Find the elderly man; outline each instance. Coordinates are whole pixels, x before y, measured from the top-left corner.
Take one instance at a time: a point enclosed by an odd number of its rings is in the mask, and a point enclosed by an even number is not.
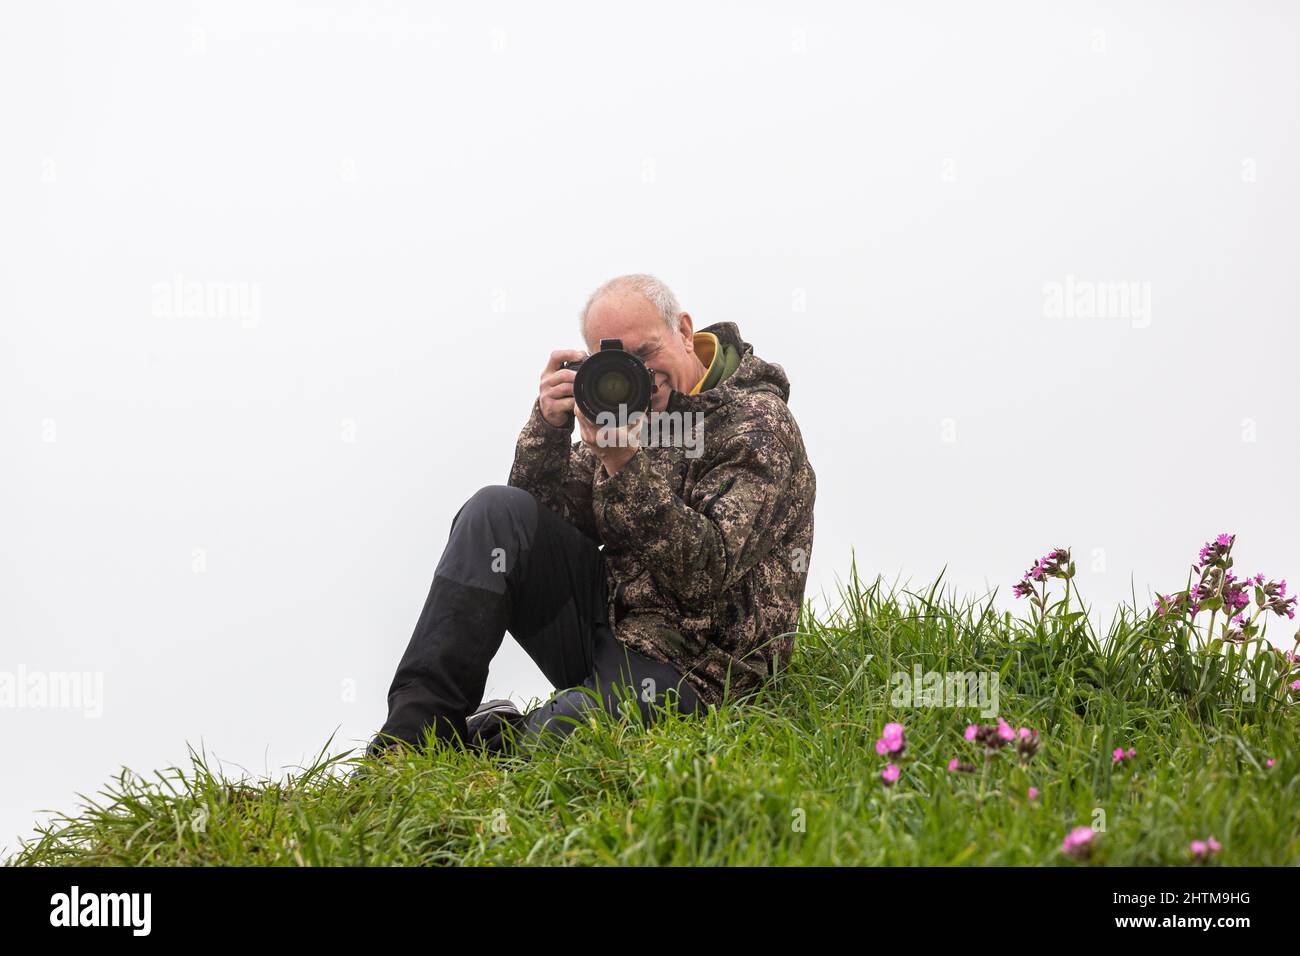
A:
[[[563,367],[588,353],[554,351],[541,374],[539,394],[518,442],[508,485],[481,488],[457,513],[422,612],[388,693],[388,720],[367,751],[373,754],[402,743],[420,746],[428,738],[489,750],[529,748],[548,734],[565,735],[581,722],[587,707],[635,706],[648,721],[668,707],[690,714],[760,687],[789,658],[801,608],[813,537],[814,474],[788,403],[789,382],[781,367],[758,358],[732,322],[697,331],[667,286],[648,275],[628,275],[611,280],[592,293],[581,315],[582,336],[593,353],[603,339],[618,339],[653,371],[652,413],[678,414],[697,429],[677,428],[678,442],[639,443],[643,430],[599,431],[574,404],[574,369]],[[546,702],[523,715],[507,701],[481,702],[491,661],[508,630],[558,691]],[[576,418],[582,440],[570,444]]]

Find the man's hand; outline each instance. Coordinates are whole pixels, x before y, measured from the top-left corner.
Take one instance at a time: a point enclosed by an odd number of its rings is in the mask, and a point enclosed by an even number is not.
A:
[[[581,361],[587,358],[587,352],[575,350],[557,350],[552,353],[540,377],[539,402],[542,417],[555,428],[572,427],[570,416],[575,412],[573,382],[577,374],[575,370],[561,368],[562,363],[569,361]]]
[[[601,462],[610,478],[619,473],[635,454],[639,447],[641,418],[639,413],[632,416],[625,427],[608,426],[603,428],[591,422],[577,408],[575,412],[583,441]]]

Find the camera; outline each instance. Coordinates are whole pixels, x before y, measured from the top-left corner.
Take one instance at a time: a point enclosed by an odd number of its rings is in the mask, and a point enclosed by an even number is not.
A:
[[[580,362],[564,362],[561,367],[578,370],[573,384],[575,403],[585,418],[595,423],[601,413],[608,412],[623,420],[635,412],[649,412],[655,387],[654,375],[640,358],[623,349],[622,339],[602,339],[597,353]]]

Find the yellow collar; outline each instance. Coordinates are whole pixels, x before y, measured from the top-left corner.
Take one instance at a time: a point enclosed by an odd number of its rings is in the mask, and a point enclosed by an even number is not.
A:
[[[712,369],[713,365],[721,355],[722,351],[717,338],[713,333],[705,332],[697,332],[694,336],[693,348],[696,355],[705,366],[705,373],[688,394],[697,395]]]

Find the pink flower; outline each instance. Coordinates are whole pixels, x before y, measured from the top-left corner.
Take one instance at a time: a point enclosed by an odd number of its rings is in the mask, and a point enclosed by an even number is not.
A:
[[[1015,733],[1012,727],[1003,719],[999,716],[998,721],[998,737],[1004,741],[1010,741],[1014,739]],[[1300,684],[1300,680],[1296,683]]]
[[[977,724],[972,724],[965,727],[964,738],[968,741],[972,741],[976,738],[979,728]]]
[[[1027,794],[1030,801],[1036,800],[1039,794],[1038,788],[1032,786],[1028,788]]]
[[[1125,757],[1125,750],[1121,747],[1116,747],[1112,754],[1114,764],[1119,764]]]
[[[1032,581],[1044,582],[1051,577],[1068,581],[1074,575],[1069,549],[1056,548],[1043,557],[1035,561],[1033,566],[1025,572],[1020,583],[1013,588],[1014,595],[1018,598],[1035,595]]]
[[[1212,835],[1206,840],[1195,840],[1191,841],[1189,849],[1192,856],[1197,860],[1204,861],[1221,849],[1219,842]]]
[[[881,773],[881,778],[885,786],[891,786],[900,778],[900,770],[898,766],[892,763],[888,763]]]
[[[1017,732],[1018,738],[1016,745],[1017,752],[1022,762],[1027,761],[1035,755],[1039,746],[1038,731],[1022,726]]]
[[[905,747],[903,726],[898,723],[889,723],[884,728],[881,736],[876,742],[875,746],[877,753],[881,755],[901,753]]]
[[[954,772],[959,768],[960,762],[958,758],[954,757],[949,761],[948,768],[949,772]]]
[[[1094,840],[1094,832],[1089,826],[1080,826],[1071,830],[1064,839],[1061,848],[1061,852],[1068,856],[1078,859],[1086,858],[1091,854]]]
[[[1135,748],[1131,748],[1127,751],[1126,758],[1132,758],[1136,756],[1137,752]]]
[[[1199,553],[1198,568],[1202,569],[1208,566],[1224,567],[1227,563],[1227,558],[1235,539],[1235,535],[1225,533],[1217,536],[1215,540],[1206,544]]]
[[[1275,762],[1274,758],[1268,758],[1265,764],[1266,768],[1270,768],[1270,769],[1274,766]]]
[[[1300,678],[1289,685],[1291,690],[1296,691],[1300,691]]]

